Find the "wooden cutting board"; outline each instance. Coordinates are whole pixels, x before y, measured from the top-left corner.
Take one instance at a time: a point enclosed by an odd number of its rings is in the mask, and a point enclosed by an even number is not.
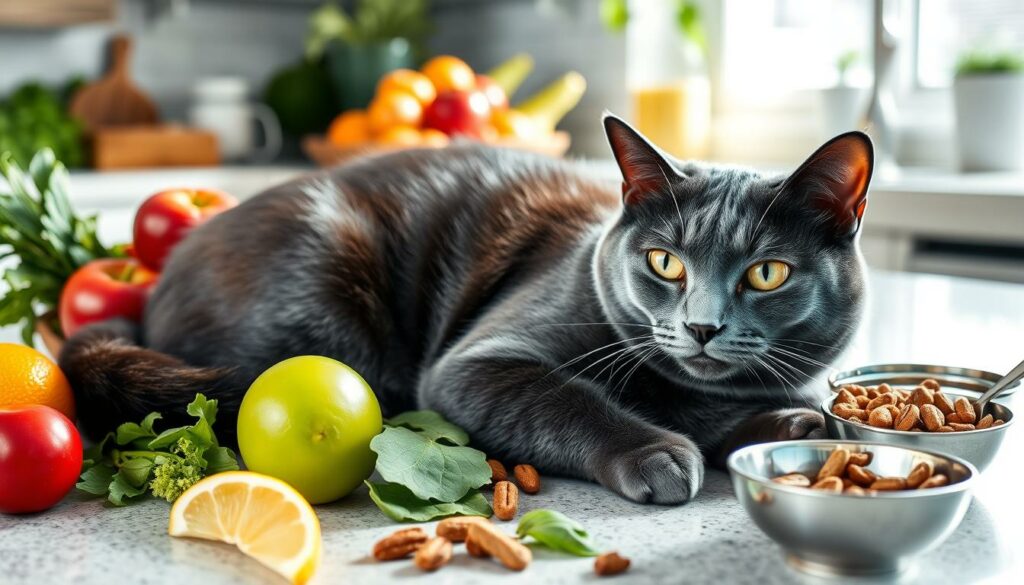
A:
[[[217,137],[213,133],[203,130],[179,126],[158,124],[154,125],[109,127],[96,129],[91,135],[93,167],[102,170],[178,166],[210,166],[219,164],[220,160]]]
[[[83,87],[75,94],[70,105],[70,113],[84,122],[88,130],[113,126],[157,124],[159,117],[156,104],[131,81],[129,70],[129,63],[131,48],[131,39],[121,34],[111,38],[110,49],[110,66],[105,76],[98,81]]]

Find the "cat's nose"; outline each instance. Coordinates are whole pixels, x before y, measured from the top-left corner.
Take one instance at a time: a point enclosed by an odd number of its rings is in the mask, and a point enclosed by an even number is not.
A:
[[[701,344],[706,344],[714,337],[724,329],[724,326],[719,326],[703,324],[686,324],[686,328],[690,331],[691,335]]]

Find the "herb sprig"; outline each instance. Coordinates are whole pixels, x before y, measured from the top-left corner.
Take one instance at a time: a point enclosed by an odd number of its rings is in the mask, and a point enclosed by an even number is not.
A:
[[[92,495],[105,496],[114,505],[121,506],[141,498],[148,493],[173,502],[187,489],[206,476],[239,468],[234,452],[227,447],[219,446],[212,426],[216,418],[217,400],[208,400],[203,394],[198,394],[187,407],[187,413],[198,420],[192,425],[168,429],[157,434],[153,424],[163,417],[157,412],[150,413],[139,423],[124,423],[97,444],[86,450],[82,473],[77,488]]]

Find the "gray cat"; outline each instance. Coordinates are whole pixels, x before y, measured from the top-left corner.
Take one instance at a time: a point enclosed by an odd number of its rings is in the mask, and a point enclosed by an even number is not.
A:
[[[621,192],[562,162],[520,152],[477,146],[407,151],[356,162],[267,191],[200,227],[176,249],[147,307],[142,327],[116,320],[88,327],[69,341],[59,359],[74,388],[83,428],[93,436],[154,410],[177,414],[197,390],[221,401],[223,432],[232,433],[243,392],[266,367],[293,355],[314,354],[334,357],[357,369],[375,390],[386,415],[414,408],[434,409],[469,431],[476,446],[508,462],[531,462],[545,473],[592,479],[637,502],[680,503],[695,497],[701,485],[705,460],[718,465],[732,449],[749,442],[822,436],[824,419],[796,394],[798,384],[817,373],[845,347],[859,318],[863,293],[862,267],[856,243],[873,164],[872,144],[863,133],[846,133],[826,143],[789,177],[764,177],[750,170],[676,162],[663,155],[624,122],[608,115],[603,122],[623,177]]]

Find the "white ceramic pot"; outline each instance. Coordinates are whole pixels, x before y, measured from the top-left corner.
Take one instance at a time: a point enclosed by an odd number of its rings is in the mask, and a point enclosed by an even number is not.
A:
[[[958,149],[961,168],[966,171],[1003,171],[1024,169],[1024,74],[975,74],[959,76],[953,81]]]
[[[867,106],[868,88],[845,85],[841,85],[821,90],[821,123],[823,139],[827,139],[848,131],[862,129]]]
[[[244,79],[233,77],[214,77],[200,80],[193,88],[193,102],[189,111],[189,121],[194,126],[208,130],[217,135],[222,158],[229,161],[248,160],[265,162],[274,158],[280,150],[282,143],[280,124],[272,110],[264,104],[248,101],[249,87]],[[255,129],[256,124],[262,127],[263,145],[257,145]]]

